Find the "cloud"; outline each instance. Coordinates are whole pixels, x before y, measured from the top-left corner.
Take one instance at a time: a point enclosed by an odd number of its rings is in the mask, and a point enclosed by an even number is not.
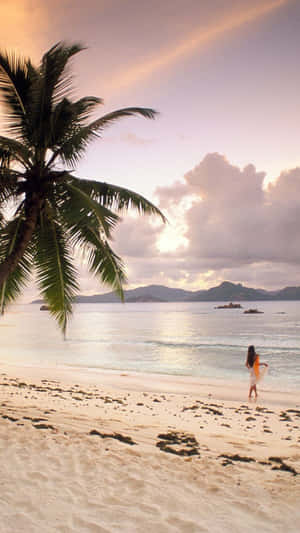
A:
[[[258,287],[276,287],[291,284],[300,284],[300,274],[297,266],[300,260],[300,167],[280,173],[276,181],[264,188],[265,172],[258,172],[251,163],[242,169],[229,163],[223,155],[214,153],[206,155],[202,161],[184,175],[182,182],[177,181],[171,186],[157,188],[156,193],[160,206],[170,219],[172,231],[180,244],[176,247],[172,246],[158,247],[162,234],[170,232],[170,228],[150,225],[147,218],[126,220],[117,232],[116,245],[129,267],[130,283],[145,282],[164,283],[195,288],[214,284],[225,279],[250,283]]]
[[[170,209],[172,207],[177,208],[184,198],[188,196],[189,192],[188,185],[177,180],[171,187],[158,187],[155,192],[156,195],[159,199],[161,209],[166,208]]]
[[[249,165],[242,169],[232,165],[221,154],[209,154],[192,170],[184,176],[188,192],[198,197],[198,202],[194,202],[185,215],[187,226],[186,238],[190,241],[185,253],[194,258],[198,258],[200,263],[216,268],[222,268],[236,264],[250,265],[259,262],[267,261],[291,264],[300,260],[300,236],[298,230],[300,219],[300,168],[281,173],[277,181],[264,190],[263,185],[265,174],[257,171],[253,165]]]
[[[129,216],[125,216],[116,233],[115,242],[113,245],[119,255],[134,258],[146,258],[158,256],[158,250],[156,246],[156,242],[161,230],[161,225],[153,225],[148,217],[140,217],[134,218]]]
[[[121,141],[131,144],[136,145],[140,145],[140,146],[144,145],[148,145],[153,143],[154,141],[154,139],[148,139],[140,137],[133,133],[129,133],[121,135]]]
[[[299,261],[300,257],[300,167],[282,172],[276,181],[264,187],[265,173],[257,171],[253,165],[240,168],[232,164],[220,153],[207,154],[201,162],[185,174],[181,182],[177,181],[168,187],[161,187],[156,190],[157,197],[163,210],[169,217],[170,223],[164,227],[151,217],[144,216],[140,217],[125,216],[115,233],[115,239],[111,246],[124,259],[129,283],[128,288],[150,284],[160,284],[193,290],[208,288],[226,280],[260,288],[275,289],[290,285],[300,285]],[[100,285],[98,281],[89,276],[86,269],[80,266],[81,292],[88,293],[106,292],[110,289]],[[170,231],[170,227],[181,244],[176,248],[158,249],[162,233]],[[183,246],[182,237],[187,240]]]

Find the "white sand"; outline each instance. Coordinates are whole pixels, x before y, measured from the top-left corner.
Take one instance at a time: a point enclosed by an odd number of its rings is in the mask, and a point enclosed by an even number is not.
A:
[[[300,476],[279,468],[286,465],[300,472],[300,395],[274,393],[263,387],[258,402],[247,403],[247,387],[187,378],[136,375],[125,373],[83,373],[61,369],[37,369],[12,367],[2,368],[0,375],[0,533],[97,532],[198,532],[220,533],[251,532],[298,533],[300,520]],[[194,446],[197,456],[179,456],[160,449],[156,444],[161,441],[170,449],[187,453],[191,449],[186,442],[175,445],[158,436],[177,432],[183,439],[189,436],[196,439]],[[133,439],[134,445],[106,436],[116,434]],[[228,461],[222,454],[237,456]],[[93,429],[103,435],[89,435]],[[246,457],[252,461],[241,461]]]

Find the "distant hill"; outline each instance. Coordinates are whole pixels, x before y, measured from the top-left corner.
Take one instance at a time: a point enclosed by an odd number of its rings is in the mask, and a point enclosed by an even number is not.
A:
[[[300,300],[300,287],[287,287],[277,291],[268,291],[261,289],[255,289],[246,287],[239,283],[237,284],[226,281],[219,285],[208,290],[192,291],[188,291],[181,289],[167,287],[160,285],[152,285],[141,287],[135,289],[124,291],[125,302],[129,303],[146,302],[181,302],[204,301],[213,301],[217,302],[236,301],[283,300]],[[109,303],[120,302],[119,296],[112,292],[104,294],[97,294],[89,296],[78,296],[76,300],[79,303]],[[43,300],[36,300],[32,303],[43,303]]]
[[[250,301],[257,300],[265,300],[272,299],[272,296],[266,291],[262,289],[255,289],[246,287],[241,284],[234,284],[230,282],[225,281],[218,286],[204,291],[198,291],[193,294],[192,299],[194,301],[217,301],[246,300]]]
[[[150,286],[140,287],[135,289],[124,291],[125,301],[127,302],[156,301],[160,302],[173,301],[188,301],[191,294],[191,292],[180,289],[169,288],[161,285],[148,285]],[[115,293],[111,292],[102,295],[80,296],[77,298],[77,302],[82,303],[118,302],[121,300]]]
[[[272,293],[273,295],[273,299],[284,300],[300,300],[300,287],[287,287],[283,289]]]

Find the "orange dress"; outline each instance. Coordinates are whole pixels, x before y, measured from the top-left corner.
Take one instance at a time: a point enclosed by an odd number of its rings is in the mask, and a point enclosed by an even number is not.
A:
[[[263,368],[261,368],[260,363],[260,359],[258,354],[256,354],[256,357],[252,369],[250,366],[250,384],[251,386],[255,385],[259,382],[262,381],[268,370],[268,366],[263,366]]]
[[[260,372],[259,355],[256,355],[255,361],[254,362],[253,367],[250,367],[250,385],[252,386],[257,384],[260,378]]]
[[[257,380],[259,380],[260,374],[260,370],[259,355],[256,355],[256,359],[255,359],[253,367],[254,369],[255,375]]]

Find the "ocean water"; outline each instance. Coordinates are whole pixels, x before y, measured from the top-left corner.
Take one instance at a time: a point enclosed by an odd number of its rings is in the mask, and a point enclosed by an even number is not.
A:
[[[76,304],[67,335],[67,340],[63,339],[54,321],[47,312],[41,312],[38,304],[18,305],[12,307],[0,321],[0,362],[30,366],[57,366],[78,367],[90,371],[101,369],[177,375],[234,380],[249,379],[245,363],[248,344],[254,344],[263,361],[269,362],[269,371],[265,381],[271,386],[281,390],[300,388],[300,302],[244,302],[243,308],[258,308],[264,314],[246,315],[239,309],[215,309],[218,303],[212,302],[187,303]]]

